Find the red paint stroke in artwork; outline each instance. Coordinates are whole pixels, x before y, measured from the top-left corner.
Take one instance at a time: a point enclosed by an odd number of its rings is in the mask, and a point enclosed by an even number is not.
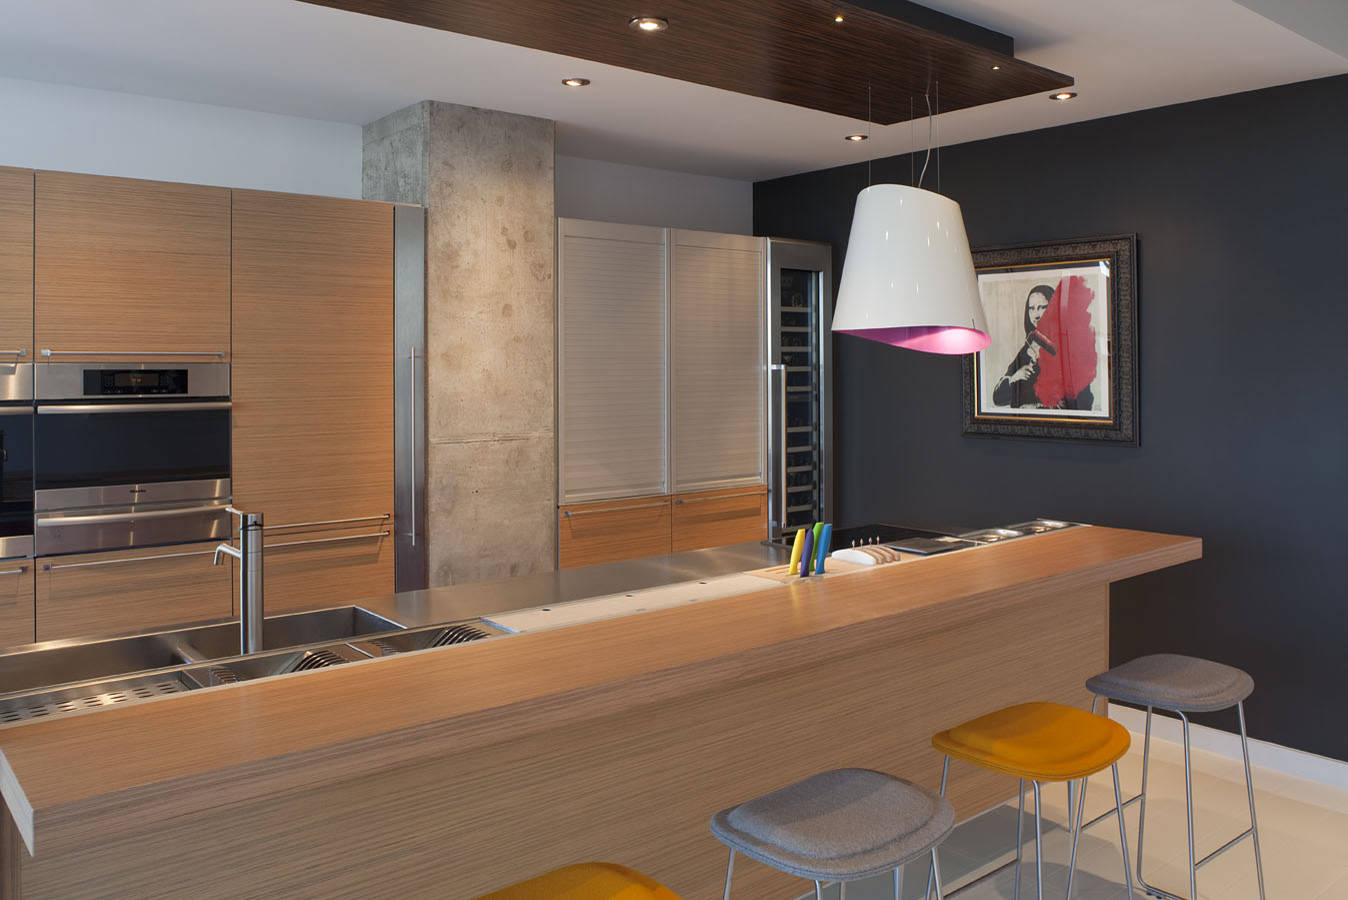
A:
[[[1097,373],[1097,360],[1095,332],[1088,309],[1095,296],[1082,276],[1070,276],[1060,281],[1035,331],[1034,339],[1042,345],[1048,343],[1049,349],[1041,349],[1038,359],[1039,374],[1034,383],[1034,390],[1041,404],[1047,408],[1057,407],[1063,401],[1073,399],[1092,383]]]

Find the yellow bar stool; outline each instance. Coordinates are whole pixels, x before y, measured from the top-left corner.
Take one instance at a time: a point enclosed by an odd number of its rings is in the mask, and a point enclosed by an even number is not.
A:
[[[642,873],[614,863],[589,862],[563,867],[483,896],[478,900],[681,900],[675,893]]]
[[[945,754],[940,791],[945,796],[952,757],[1019,779],[1019,794],[1014,896],[1019,897],[1025,780],[1032,782],[1034,795],[1037,896],[1043,899],[1041,787],[1044,783],[1081,781],[1081,795],[1077,803],[1066,897],[1070,900],[1087,778],[1107,768],[1112,768],[1124,872],[1130,899],[1133,894],[1117,762],[1129,750],[1130,735],[1121,725],[1105,717],[1056,703],[1036,702],[1008,707],[966,722],[932,737],[932,746]]]

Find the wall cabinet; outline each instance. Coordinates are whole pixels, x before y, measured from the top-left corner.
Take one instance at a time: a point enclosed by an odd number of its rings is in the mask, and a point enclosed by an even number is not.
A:
[[[66,173],[37,172],[35,186],[35,341],[38,351],[53,350],[63,360],[96,359],[105,354],[127,354],[158,359],[227,359],[230,348],[230,191],[221,188]]]
[[[34,173],[30,170],[0,167],[0,366],[8,366],[18,362],[31,362],[33,358],[33,305]]]
[[[342,604],[394,591],[391,524],[393,507],[393,206],[380,203],[246,191],[233,191],[233,489],[236,507],[264,513],[268,547],[265,558],[266,606],[273,610]]]
[[[561,507],[559,514],[560,568],[568,568],[669,553],[671,546],[671,497],[659,496]]]
[[[33,561],[26,559],[0,560],[0,650],[35,641],[34,620],[34,576]]]
[[[223,556],[220,565],[212,564],[216,541],[167,547],[41,558],[36,559],[36,640],[41,641],[131,633],[231,617],[232,608],[231,567]]]

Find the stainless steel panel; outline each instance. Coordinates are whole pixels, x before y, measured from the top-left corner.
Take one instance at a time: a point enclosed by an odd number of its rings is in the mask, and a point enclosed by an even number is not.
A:
[[[229,540],[232,530],[225,500],[206,504],[148,508],[138,506],[80,511],[76,513],[50,512],[38,513],[35,518],[34,548],[37,556],[45,556],[211,540]]]
[[[31,402],[34,397],[34,375],[32,363],[15,363],[0,365],[0,402]]]
[[[29,558],[33,556],[34,543],[32,535],[22,535],[18,536],[0,537],[0,560],[8,560],[14,558]],[[0,563],[0,568],[8,569],[13,567],[8,563]]]
[[[133,507],[173,503],[179,504],[189,501],[229,500],[231,494],[231,479],[205,479],[199,480],[116,485],[112,486],[35,490],[35,509],[39,512],[80,509],[85,510],[96,507]]]
[[[785,269],[796,269],[815,273],[815,295],[809,346],[817,360],[818,420],[818,457],[815,463],[819,520],[832,521],[834,514],[832,379],[832,248],[829,244],[769,237],[767,261],[769,300],[767,305],[768,349],[768,366],[780,364],[783,344],[780,324],[782,317],[781,273]],[[774,539],[781,536],[781,525],[794,503],[787,495],[785,429],[774,423],[784,416],[781,410],[785,394],[784,385],[777,397],[769,390],[769,457],[775,461],[779,452],[783,463],[769,468],[769,508],[775,523],[769,535]],[[773,380],[784,377],[772,373]]]
[[[419,206],[399,205],[394,207],[394,312],[395,318],[394,407],[395,497],[394,516],[395,588],[400,591],[422,589],[428,584],[425,494],[425,245],[425,209]]]
[[[196,363],[143,361],[136,359],[123,362],[78,363],[44,363],[36,367],[36,396],[38,400],[77,400],[100,396],[86,394],[84,390],[84,371],[89,370],[122,370],[187,369],[188,393],[180,395],[117,395],[116,400],[122,401],[145,397],[162,400],[165,396],[183,399],[213,397],[227,397],[230,393],[230,363]]]

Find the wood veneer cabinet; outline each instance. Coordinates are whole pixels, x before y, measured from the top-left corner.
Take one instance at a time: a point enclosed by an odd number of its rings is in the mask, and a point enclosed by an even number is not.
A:
[[[393,206],[383,203],[248,191],[233,191],[233,492],[236,507],[264,513],[267,533],[265,564],[266,604],[269,609],[338,605],[394,591],[394,549],[391,534],[394,477],[393,416]]]
[[[672,505],[672,551],[677,552],[767,539],[767,496],[766,485],[680,494],[675,496]]]
[[[232,610],[231,566],[212,564],[216,541],[162,547],[40,558],[36,559],[36,640],[41,641],[111,635],[227,618]]]
[[[34,573],[32,560],[16,560],[0,561],[0,650],[35,641],[34,622]]]
[[[669,553],[671,549],[671,499],[668,495],[573,505],[559,508],[560,568],[568,568]]]
[[[33,298],[34,172],[30,170],[0,167],[0,365],[8,365],[18,361],[32,362],[33,357]],[[22,354],[8,352],[22,350]]]
[[[53,349],[61,360],[97,359],[103,354],[132,354],[160,359],[227,359],[230,348],[230,192],[222,188],[78,174],[38,171],[35,183],[35,342],[39,352]]]

